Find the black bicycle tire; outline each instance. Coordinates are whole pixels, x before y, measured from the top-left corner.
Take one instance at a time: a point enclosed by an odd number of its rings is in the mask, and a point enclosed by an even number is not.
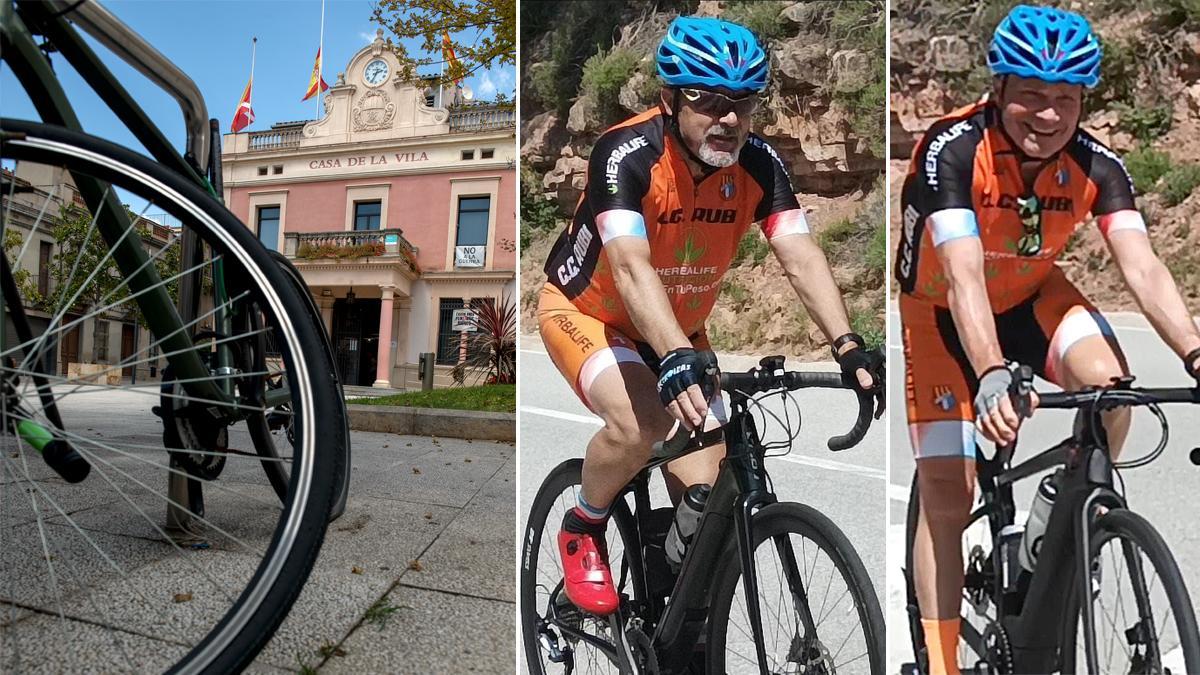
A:
[[[139,183],[142,197],[153,195],[163,209],[190,210],[211,219],[214,233],[239,249],[247,268],[252,265],[278,299],[284,317],[302,316],[309,311],[282,271],[244,224],[200,187],[143,156],[99,138],[56,126],[0,117],[0,130],[10,135],[0,150],[1,157],[71,167],[120,186]],[[314,451],[311,479],[302,505],[291,504],[284,508],[281,522],[295,523],[293,542],[271,574],[275,577],[251,608],[247,591],[260,585],[281,542],[282,525],[276,529],[263,560],[243,592],[218,623],[169,672],[239,672],[251,662],[281,624],[304,585],[319,552],[324,537],[339,457],[331,453]],[[300,355],[322,348],[309,322],[292,322]],[[324,389],[312,387],[308,399],[314,421],[325,419],[333,406]],[[319,425],[313,426],[313,448],[336,447],[342,431]],[[237,631],[231,628],[236,614],[241,627]],[[287,364],[293,373],[298,363]],[[121,165],[120,173],[110,165]]]
[[[1093,536],[1091,557],[1098,553],[1102,545],[1112,538],[1123,536],[1138,545],[1155,568],[1171,606],[1171,612],[1175,617],[1186,664],[1185,673],[1200,673],[1200,633],[1191,600],[1177,563],[1166,542],[1154,527],[1143,517],[1127,509],[1113,509],[1099,518],[1094,526],[1112,536]],[[1063,629],[1062,648],[1063,673],[1072,672],[1073,664],[1078,613],[1078,580],[1072,583]]]
[[[560,463],[544,479],[530,508],[530,513],[521,543],[521,559],[519,593],[520,623],[528,670],[531,675],[544,675],[546,671],[542,667],[536,627],[537,618],[536,593],[537,555],[541,550],[541,536],[545,529],[547,517],[556,500],[566,488],[581,484],[582,459],[574,458]],[[630,531],[632,518],[627,509],[619,507],[612,513],[623,539],[629,539],[624,533]],[[640,570],[631,566],[631,588],[638,589],[645,587]]]
[[[774,503],[754,513],[752,525],[755,549],[772,535],[796,533],[806,537],[821,547],[835,564],[853,595],[867,642],[871,673],[884,673],[886,658],[884,621],[879,600],[872,582],[856,550],[841,530],[826,516],[808,505],[796,503]],[[707,673],[724,673],[725,636],[734,594],[740,591],[741,566],[737,556],[726,556],[726,562],[715,572],[709,611],[706,657],[708,662]]]
[[[350,472],[345,469],[351,465],[351,446],[349,434],[349,420],[342,387],[329,341],[320,314],[297,270],[281,253],[270,252],[272,257],[288,276],[301,298],[308,301],[314,330],[320,338],[324,348],[321,352],[323,357],[318,384],[329,387],[329,395],[335,399],[334,421],[328,422],[343,429],[341,446],[332,451],[344,456],[339,473],[334,480],[336,491],[329,515],[329,521],[333,522],[344,513],[349,493]],[[278,459],[266,414],[256,414],[247,418],[246,423],[257,452],[264,457]],[[288,478],[280,462],[262,461],[262,466],[274,490],[281,500],[285,500],[288,487]],[[265,348],[266,339],[264,334],[259,341],[259,354],[251,368],[254,372],[261,372],[263,364],[258,361]],[[314,354],[308,354],[311,363],[316,361]]]

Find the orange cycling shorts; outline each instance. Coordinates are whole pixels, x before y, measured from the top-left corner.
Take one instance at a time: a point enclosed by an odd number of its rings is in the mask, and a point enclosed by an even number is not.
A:
[[[551,359],[583,403],[592,409],[588,396],[589,389],[601,372],[620,363],[640,363],[646,365],[657,377],[660,358],[647,343],[634,341],[603,321],[581,311],[554,286],[547,282],[540,293],[537,315],[541,337]],[[702,350],[710,349],[706,334],[700,332],[690,338],[694,348]]]
[[[973,403],[978,381],[962,347],[949,309],[901,293],[899,302],[906,369],[905,389],[910,438],[916,459],[955,456],[974,458],[976,449]],[[1074,344],[1093,335],[1103,336],[1127,373],[1126,362],[1109,324],[1072,284],[1058,268],[1054,268],[1043,285],[1029,298],[995,317],[996,330],[1004,358],[1033,368],[1040,377],[1059,385],[1063,357]]]

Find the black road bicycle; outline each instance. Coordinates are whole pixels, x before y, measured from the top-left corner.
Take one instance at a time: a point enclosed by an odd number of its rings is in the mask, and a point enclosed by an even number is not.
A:
[[[958,660],[964,669],[982,673],[1080,673],[1179,674],[1200,672],[1200,643],[1194,611],[1177,564],[1161,535],[1142,517],[1130,510],[1125,496],[1117,489],[1118,469],[1143,466],[1160,457],[1168,441],[1168,424],[1158,405],[1165,403],[1200,403],[1200,388],[1133,388],[1131,377],[1115,381],[1111,387],[1064,393],[1039,393],[1039,408],[1078,410],[1073,434],[1056,445],[1013,466],[1014,446],[1000,447],[990,459],[977,451],[977,473],[983,503],[971,515],[971,523],[986,520],[989,539],[971,545],[965,557],[965,580]],[[1032,573],[1023,569],[1000,534],[1017,519],[1012,484],[1057,468],[1057,491]],[[1112,463],[1100,413],[1133,406],[1147,406],[1160,422],[1163,436],[1155,450],[1141,458]],[[927,657],[912,576],[912,551],[919,506],[915,476],[907,515],[907,609],[916,662],[904,665],[904,673],[928,673]],[[1021,366],[1014,385],[1019,408],[1032,390],[1032,370]]]
[[[199,90],[183,72],[94,1],[0,2],[0,55],[33,103],[42,122],[0,119],[0,238],[5,248],[0,260],[0,563],[0,672],[24,672],[52,663],[64,672],[113,671],[237,672],[252,660],[282,622],[304,585],[319,550],[328,519],[345,505],[350,442],[344,401],[320,315],[294,267],[262,247],[250,230],[221,204],[219,125],[208,117]],[[186,128],[185,153],[179,154],[77,31],[85,32],[179,101]],[[51,55],[74,68],[147,150],[148,157],[86,134],[51,66]],[[113,323],[148,328],[151,343],[134,347],[85,379],[68,368],[80,334],[102,337]],[[40,248],[62,246],[55,229],[70,218],[81,224],[80,254],[63,261],[65,275],[47,288],[29,280]],[[161,380],[148,387],[120,377],[122,370],[162,364]],[[148,214],[164,214],[169,227],[150,222]]]
[[[783,371],[783,357],[767,357],[759,367],[744,373],[720,373],[720,385],[732,401],[730,420],[724,427],[694,435],[680,434],[656,446],[651,459],[614,503],[607,536],[609,556],[621,601],[618,611],[605,618],[581,612],[565,598],[555,537],[564,513],[576,504],[582,460],[572,458],[556,467],[543,483],[533,503],[523,540],[520,576],[520,612],[524,647],[530,672],[706,673],[881,673],[884,666],[884,623],[875,589],[855,549],[833,522],[811,506],[776,501],[764,461],[769,450],[786,449],[794,438],[790,428],[786,442],[763,444],[754,421],[757,394],[806,388],[853,388],[839,373]],[[649,484],[653,469],[706,446],[724,442],[728,451],[677,576],[670,573],[663,547],[673,508],[652,508]],[[839,450],[858,444],[870,426],[875,397],[860,394],[857,420],[850,433],[829,440],[830,449]]]

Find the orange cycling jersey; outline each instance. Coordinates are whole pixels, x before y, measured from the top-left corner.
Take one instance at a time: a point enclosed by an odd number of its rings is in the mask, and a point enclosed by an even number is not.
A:
[[[582,312],[596,318],[634,340],[642,340],[616,288],[603,245],[619,237],[632,236],[648,240],[652,263],[669,296],[676,320],[685,334],[699,334],[718,296],[720,281],[734,258],[740,239],[754,221],[762,221],[767,239],[809,231],[781,159],[767,143],[751,133],[735,164],[714,170],[694,180],[685,161],[685,155],[660,110],[654,108],[606,131],[596,142],[589,160],[587,187],[576,209],[572,222],[554,244],[545,267],[549,282]]]
[[[954,112],[935,123],[915,150],[902,192],[903,225],[894,273],[903,293],[939,306],[947,307],[948,282],[934,248],[947,241],[966,236],[979,236],[984,253],[986,286],[993,311],[1000,314],[1033,296],[1048,278],[1057,260],[1078,225],[1092,213],[1106,237],[1114,230],[1146,227],[1134,204],[1132,182],[1119,157],[1085,131],[1079,129],[1065,148],[1047,161],[1030,187],[1023,184],[1019,156],[1000,125],[998,108],[985,100]]]

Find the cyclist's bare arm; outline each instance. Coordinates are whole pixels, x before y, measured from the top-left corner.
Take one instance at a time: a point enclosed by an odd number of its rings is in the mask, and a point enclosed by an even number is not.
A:
[[[794,234],[770,239],[771,248],[782,266],[790,284],[807,310],[829,342],[851,331],[845,304],[823,251],[811,234]],[[872,379],[866,371],[860,369],[857,374],[860,384],[865,388],[872,387]],[[842,353],[855,347],[854,343],[848,343],[839,348]]]
[[[1155,253],[1146,232],[1138,229],[1126,229],[1109,233],[1107,240],[1113,258],[1138,306],[1164,341],[1182,358],[1200,346],[1200,332],[1193,321],[1169,271]]]
[[[1004,365],[1004,358],[999,345],[993,312],[986,288],[983,248],[979,236],[964,236],[945,241],[936,247],[937,254],[948,281],[948,303],[958,336],[969,361],[977,376],[994,367]],[[1010,440],[1019,425],[1020,421],[1010,401],[1004,397],[993,411],[993,415],[982,415],[977,421],[979,428],[990,441]]]
[[[641,335],[659,355],[665,355],[673,349],[692,347],[691,343],[677,322],[666,291],[651,261],[649,242],[642,237],[626,236],[610,240],[605,246],[617,290],[631,320]],[[678,420],[691,427],[699,426],[707,413],[707,403],[698,385],[694,385],[668,409]]]
[[[987,291],[984,270],[984,259],[981,241],[978,237],[961,237],[943,243],[935,248],[948,282],[948,304],[960,340],[971,365],[977,375],[1004,362],[997,335],[994,317]]]

